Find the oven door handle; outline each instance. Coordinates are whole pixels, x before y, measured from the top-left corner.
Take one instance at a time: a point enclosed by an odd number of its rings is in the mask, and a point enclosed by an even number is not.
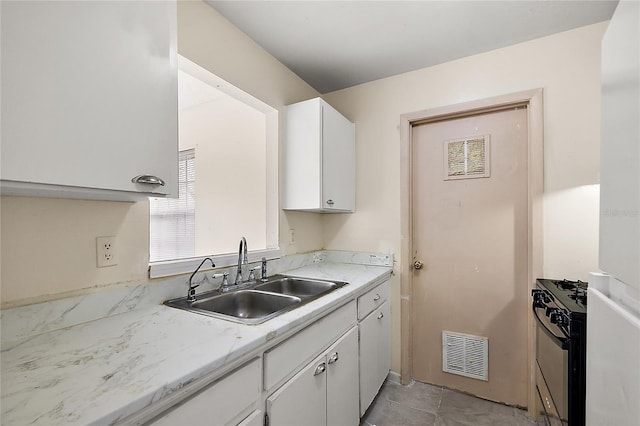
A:
[[[532,309],[535,317],[538,323],[544,331],[561,349],[565,350],[569,350],[569,337],[560,337],[556,335],[550,330],[549,330],[544,322],[540,318],[537,311],[535,305],[532,305]]]

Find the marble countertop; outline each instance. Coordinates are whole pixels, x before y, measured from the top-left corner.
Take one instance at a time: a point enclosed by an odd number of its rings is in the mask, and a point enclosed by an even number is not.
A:
[[[5,425],[112,424],[149,406],[201,377],[213,374],[232,362],[268,346],[270,341],[304,324],[308,323],[368,290],[375,283],[390,275],[391,267],[323,262],[285,271],[289,275],[347,281],[350,285],[259,325],[244,325],[159,305],[152,306],[20,339],[3,342],[1,356],[1,421]]]

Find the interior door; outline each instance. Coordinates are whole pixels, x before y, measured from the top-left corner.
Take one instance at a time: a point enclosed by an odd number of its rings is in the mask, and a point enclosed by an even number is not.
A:
[[[415,268],[412,287],[412,370],[415,379],[464,391],[489,399],[522,406],[527,406],[527,269],[528,221],[527,147],[528,139],[527,111],[525,106],[414,126],[412,130],[412,234]],[[443,372],[443,331],[465,334],[488,338],[488,381]]]

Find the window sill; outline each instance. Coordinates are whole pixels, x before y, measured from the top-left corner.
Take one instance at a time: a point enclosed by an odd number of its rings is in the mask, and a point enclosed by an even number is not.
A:
[[[224,254],[220,255],[204,256],[194,258],[182,259],[171,261],[154,262],[149,264],[149,277],[153,279],[183,274],[191,273],[195,270],[205,257],[210,257],[218,268],[236,266],[238,261],[238,254]],[[248,254],[249,263],[258,262],[264,257],[268,260],[276,259],[281,257],[281,252],[279,248],[270,249],[251,251]]]

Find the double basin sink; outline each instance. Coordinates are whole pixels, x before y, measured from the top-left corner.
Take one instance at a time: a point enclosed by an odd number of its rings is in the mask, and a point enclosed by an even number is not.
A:
[[[232,286],[229,292],[212,291],[197,295],[196,302],[187,302],[185,297],[164,301],[165,305],[201,314],[250,325],[262,323],[279,315],[308,303],[334,291],[347,284],[346,282],[299,278],[280,275],[274,275],[263,282],[259,281],[238,286]]]

